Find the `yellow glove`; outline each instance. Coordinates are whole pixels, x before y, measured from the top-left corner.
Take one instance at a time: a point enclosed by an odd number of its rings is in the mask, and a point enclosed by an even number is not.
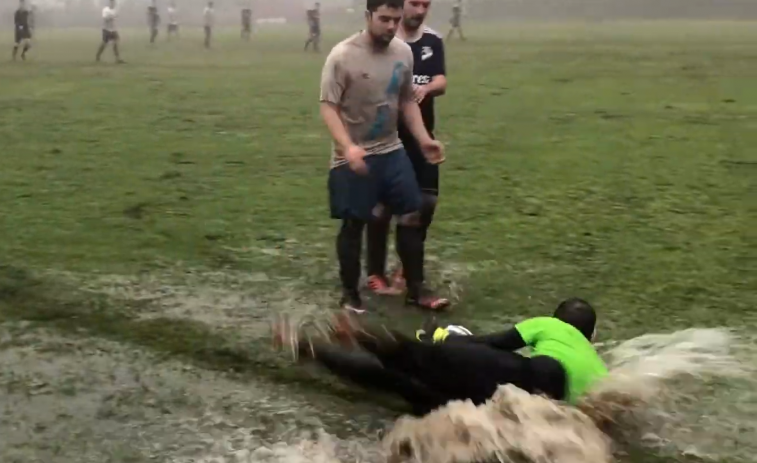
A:
[[[450,334],[449,330],[445,328],[437,328],[432,337],[434,343],[437,343],[444,342],[446,339]]]

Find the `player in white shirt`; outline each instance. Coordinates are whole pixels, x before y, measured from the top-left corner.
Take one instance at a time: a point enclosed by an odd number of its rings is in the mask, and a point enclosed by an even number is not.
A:
[[[178,37],[179,32],[178,11],[176,7],[175,2],[172,1],[169,5],[167,10],[168,20],[167,36],[170,41],[171,35],[175,35]]]
[[[119,35],[115,26],[115,20],[117,16],[116,4],[116,0],[110,0],[109,5],[104,8],[102,14],[103,21],[102,38],[102,42],[97,52],[96,59],[99,63],[102,54],[109,43],[113,42],[113,50],[116,58],[116,62],[120,64],[125,63],[120,57],[118,43],[119,45]]]
[[[212,33],[212,29],[214,25],[215,21],[214,1],[209,1],[207,6],[204,10],[203,15],[204,26],[205,36],[205,47],[210,48],[211,39]]]

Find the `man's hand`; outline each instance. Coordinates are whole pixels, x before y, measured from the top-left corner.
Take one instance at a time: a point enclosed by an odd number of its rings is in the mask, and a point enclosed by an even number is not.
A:
[[[444,147],[442,143],[436,140],[430,138],[422,143],[420,143],[420,147],[427,161],[431,164],[435,164],[435,165],[443,163],[445,161],[444,152]]]
[[[413,98],[417,104],[421,104],[428,94],[427,86],[423,85],[413,85]]]
[[[345,152],[345,158],[348,162],[351,170],[360,175],[366,175],[368,172],[368,168],[365,162],[364,157],[367,155],[364,149],[356,145],[350,145]]]

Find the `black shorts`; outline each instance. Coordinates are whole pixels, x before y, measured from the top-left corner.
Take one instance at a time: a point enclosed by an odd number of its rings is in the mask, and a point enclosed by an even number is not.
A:
[[[25,40],[30,40],[31,38],[31,31],[27,28],[16,28],[15,31],[15,43],[18,44]]]
[[[102,39],[103,43],[108,43],[112,41],[118,41],[119,39],[119,35],[117,31],[111,31],[103,30],[102,33]]]
[[[352,171],[347,164],[330,169],[328,184],[330,200],[331,217],[337,219],[352,219],[366,221],[375,219],[376,208],[381,204],[386,205],[396,215],[402,215],[418,211],[421,205],[421,192],[414,173],[412,164],[404,149],[399,149],[390,153],[365,156],[365,161],[369,170],[368,175],[360,175]]]
[[[179,28],[180,27],[176,24],[169,24],[168,27],[168,32],[178,32]]]
[[[320,37],[321,33],[321,29],[320,26],[311,26],[310,29],[310,34],[311,36]]]
[[[411,136],[401,137],[408,156],[413,166],[417,181],[422,192],[427,194],[439,196],[440,172],[439,165],[432,164],[427,161],[417,141]]]

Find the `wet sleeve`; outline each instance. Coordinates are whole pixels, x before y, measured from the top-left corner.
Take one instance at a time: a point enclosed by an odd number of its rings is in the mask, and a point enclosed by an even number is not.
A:
[[[516,325],[515,328],[520,334],[522,338],[527,345],[532,346],[539,342],[545,330],[547,323],[552,319],[546,319],[543,317],[536,317],[524,321]]]
[[[441,75],[446,75],[446,66],[445,51],[444,44],[442,39],[434,40],[434,45],[432,46],[433,54],[429,75],[433,77]]]
[[[513,351],[523,348],[527,345],[520,333],[515,327],[511,329],[496,333],[486,335],[472,336],[449,336],[445,342],[470,342],[487,345],[500,350]]]
[[[320,95],[320,102],[327,102],[337,105],[341,102],[346,86],[346,81],[345,74],[341,67],[341,55],[338,49],[334,49],[327,58],[322,71]]]

